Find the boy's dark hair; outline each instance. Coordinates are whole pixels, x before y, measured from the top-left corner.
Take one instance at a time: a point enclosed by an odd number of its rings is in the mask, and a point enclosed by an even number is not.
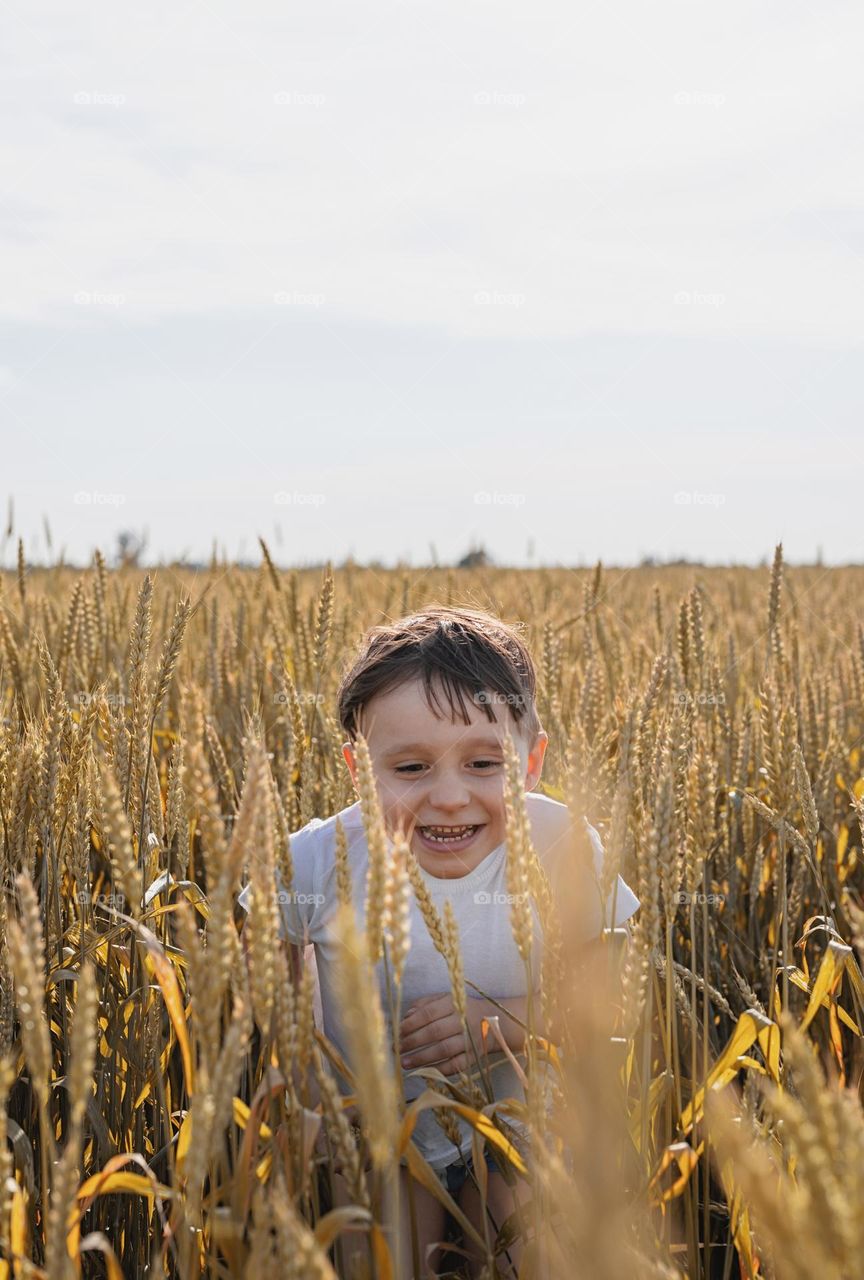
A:
[[[458,708],[465,724],[469,722],[464,696],[485,710],[488,721],[498,721],[492,703],[511,710],[521,731],[532,743],[542,728],[535,705],[536,675],[532,659],[516,628],[481,610],[434,604],[394,622],[373,627],[364,637],[359,655],[341,680],[338,693],[339,723],[353,742],[358,731],[358,713],[377,694],[387,692],[413,678],[422,677],[430,710],[440,707],[435,686],[442,688],[453,719]]]

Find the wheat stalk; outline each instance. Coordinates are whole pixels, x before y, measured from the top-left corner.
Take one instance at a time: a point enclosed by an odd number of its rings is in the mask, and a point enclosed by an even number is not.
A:
[[[359,1106],[364,1119],[364,1131],[374,1165],[381,1171],[388,1167],[394,1156],[399,1117],[395,1081],[386,1038],[383,1014],[373,971],[368,935],[360,933],[351,907],[341,906],[335,918],[334,933],[340,947],[340,959],[334,973],[350,1051],[350,1062],[354,1075]]]

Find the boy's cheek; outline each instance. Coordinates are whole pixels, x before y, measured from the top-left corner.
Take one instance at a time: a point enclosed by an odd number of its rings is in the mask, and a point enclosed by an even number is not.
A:
[[[416,821],[416,815],[411,806],[405,803],[401,798],[395,797],[392,794],[388,796],[382,796],[382,809],[386,825],[389,831],[393,832],[400,827],[407,829]]]
[[[410,827],[410,820],[407,815],[391,812],[384,812],[385,824],[388,835],[391,839],[394,838],[397,832]]]

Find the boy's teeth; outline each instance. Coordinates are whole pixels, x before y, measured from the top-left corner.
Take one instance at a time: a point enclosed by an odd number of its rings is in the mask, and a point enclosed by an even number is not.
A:
[[[462,838],[472,833],[476,828],[476,824],[471,824],[458,827],[439,827],[428,826],[421,828],[423,832],[428,838],[437,839],[442,841]]]

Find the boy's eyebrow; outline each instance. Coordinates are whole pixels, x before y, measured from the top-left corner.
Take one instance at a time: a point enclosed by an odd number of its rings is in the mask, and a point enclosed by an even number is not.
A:
[[[391,748],[383,754],[385,758],[408,753],[428,751],[431,749],[429,743],[415,742],[410,742]],[[502,751],[502,744],[496,739],[485,737],[480,740],[467,740],[465,744],[465,750],[487,750]]]

